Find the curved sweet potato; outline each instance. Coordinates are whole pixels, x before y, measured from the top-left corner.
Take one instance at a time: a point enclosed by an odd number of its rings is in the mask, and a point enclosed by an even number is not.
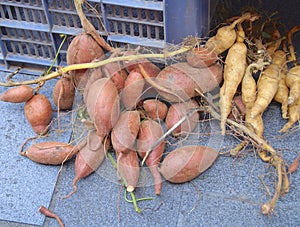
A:
[[[116,87],[114,83],[108,78],[101,78],[92,83],[89,88],[87,95],[86,105],[89,115],[94,123],[96,129],[99,136],[103,138],[108,134],[116,123],[119,117],[120,113],[120,104],[118,92]]]
[[[28,148],[25,152],[21,152],[21,156],[22,155],[37,163],[51,165],[59,165],[66,161],[70,160],[78,151],[77,147],[75,145],[75,147],[67,143],[61,142],[52,141],[50,142],[46,141],[48,142],[42,142],[35,144],[34,144]]]
[[[160,167],[160,171],[164,178],[169,181],[173,183],[182,183],[190,181],[198,176],[212,165],[218,156],[218,152],[212,148],[204,146],[183,146],[172,151],[165,157]]]
[[[138,153],[141,158],[144,158],[146,154],[155,142],[162,137],[164,133],[162,128],[160,124],[153,120],[149,119],[150,120],[145,120],[141,123],[137,142],[137,149]],[[165,145],[165,141],[163,141],[155,147],[151,152],[147,158],[145,162],[149,169],[153,177],[155,188],[155,192],[158,196],[161,194],[162,186],[162,179],[160,174],[158,170],[158,165],[160,162],[164,151]]]

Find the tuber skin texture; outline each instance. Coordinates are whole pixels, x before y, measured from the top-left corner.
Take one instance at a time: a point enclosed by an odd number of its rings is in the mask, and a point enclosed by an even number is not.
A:
[[[162,162],[160,167],[160,171],[164,178],[168,181],[174,183],[184,183],[190,181],[198,176],[212,165],[218,156],[218,152],[212,148],[204,146],[196,146],[190,145],[192,146],[183,146],[176,149],[172,151],[166,156]]]
[[[297,101],[300,97],[300,66],[295,66],[289,70],[286,76],[286,85],[288,86],[289,90],[288,104],[290,105]]]
[[[87,100],[87,96],[89,89],[90,85],[97,80],[103,78],[103,73],[101,67],[99,67],[97,68],[90,69],[85,73],[88,75],[84,75],[87,77],[87,81],[83,91],[83,97],[85,104]]]
[[[143,108],[145,112],[147,117],[154,120],[164,120],[167,114],[168,110],[168,108],[166,104],[162,102],[157,99],[148,99],[144,101],[143,102]]]
[[[56,219],[56,220],[58,223],[60,227],[64,227],[65,226],[62,221],[60,217],[56,214],[51,211],[45,207],[44,206],[40,206],[39,208],[39,212],[42,214],[43,214],[47,217],[53,218]]]
[[[24,152],[19,153],[33,161],[41,164],[50,165],[59,165],[71,159],[78,151],[77,146],[73,147],[73,146],[67,143],[51,141],[52,142],[42,142],[32,145]]]
[[[262,114],[269,105],[273,99],[278,89],[281,71],[284,66],[286,59],[285,51],[277,50],[274,54],[272,61],[272,63],[268,66],[266,68],[261,74],[257,83],[257,96],[256,101],[255,101],[251,110],[250,117],[254,119],[257,115]]]
[[[281,71],[280,76],[280,78],[276,94],[275,93],[274,100],[277,102],[281,104],[281,106],[282,118],[287,119],[288,117],[288,103],[289,89],[286,84],[286,66],[285,69]]]
[[[73,38],[73,39],[68,47],[67,52],[67,64],[69,65],[83,63],[88,63],[93,61],[94,59],[102,57],[104,54],[104,52],[101,46],[99,46],[97,42],[90,35],[86,33],[82,33]],[[85,73],[88,70],[84,69],[80,69],[82,70],[75,70],[70,72],[75,87],[78,87],[79,83],[81,88],[84,88],[86,82],[84,80],[88,79],[84,77]]]
[[[186,59],[189,65],[193,67],[200,68],[204,67],[208,67],[216,63],[218,56],[215,51],[210,50],[204,47],[205,46],[201,46],[195,48],[189,52],[187,54]]]
[[[58,110],[71,110],[73,106],[73,103],[75,95],[75,88],[70,78],[67,77],[69,76],[62,76],[56,83],[53,89],[52,96],[54,104],[60,109]]]
[[[27,85],[19,85],[21,86],[11,88],[6,91],[0,95],[0,101],[6,102],[17,103],[22,103],[27,101],[33,97],[34,93],[34,92],[33,88]]]
[[[123,179],[125,179],[125,186],[128,192],[132,192],[137,186],[139,178],[140,171],[139,162],[138,156],[136,151],[132,150],[125,154],[116,152],[117,156],[117,169],[118,173],[122,176]]]
[[[160,124],[153,120],[149,119],[143,121],[140,126],[137,143],[137,150],[140,157],[144,158],[146,154],[151,148],[154,143],[163,136],[164,132]],[[149,169],[153,177],[154,183],[155,194],[160,196],[162,188],[162,180],[160,172],[158,170],[158,166],[162,158],[163,153],[165,148],[165,141],[160,142],[152,151],[147,158],[145,162]]]
[[[126,111],[122,113],[121,114],[116,124],[112,130],[111,135],[111,140],[114,150],[120,153],[128,153],[129,151],[134,150],[134,145],[139,131],[140,121],[140,115],[138,111]]]
[[[188,114],[191,109],[199,107],[196,101],[192,100],[189,101],[181,103],[175,103],[170,106],[166,117],[165,122],[167,129],[169,129],[173,127],[181,118]],[[173,130],[172,135],[175,136],[183,136],[194,130],[196,126],[199,119],[199,114],[200,113],[196,112],[194,114],[176,128]]]
[[[52,116],[52,107],[50,102],[48,98],[45,96],[41,94],[35,94],[30,100],[25,103],[24,109],[24,113],[27,120],[30,124],[33,130],[36,134],[43,135],[47,133],[49,129],[49,123],[51,122]]]
[[[247,46],[243,43],[245,34],[240,24],[238,33],[237,42],[231,46],[229,50],[225,60],[224,73],[224,82],[220,90],[220,105],[221,119],[220,123],[221,131],[222,135],[225,135],[226,125],[226,121],[231,111],[232,107],[232,103],[231,103],[239,85],[241,82],[245,73],[246,68]]]
[[[124,88],[120,95],[121,95],[121,101],[125,108],[129,110],[135,107],[139,101],[140,96],[141,97],[145,83],[145,81],[142,75],[137,71],[131,71],[128,76],[125,82]]]
[[[112,62],[114,63],[110,63],[103,66],[102,70],[104,75],[112,80],[115,84],[119,92],[123,89],[125,85],[125,81],[128,75],[126,70],[124,69],[122,69],[121,65],[117,62]]]
[[[118,92],[116,87],[114,83],[108,78],[102,78],[97,80],[89,86],[89,90],[87,94],[86,103],[87,110],[89,115],[94,123],[96,129],[99,136],[102,138],[109,134],[109,133],[118,120],[120,113],[120,102]]]
[[[105,153],[107,152],[108,148],[110,145],[110,140],[108,139],[104,139],[98,136],[95,130],[94,131],[90,131],[85,141],[82,141],[82,144],[79,144],[80,149],[76,156],[75,163],[75,177],[72,184],[73,188],[73,191],[71,192],[66,196],[63,198],[68,198],[77,192],[77,182],[83,178],[87,177],[88,176],[98,169],[99,167],[102,163],[105,157]]]

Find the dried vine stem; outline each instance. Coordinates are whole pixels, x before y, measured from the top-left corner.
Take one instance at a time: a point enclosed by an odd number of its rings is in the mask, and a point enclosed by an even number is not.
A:
[[[190,50],[194,47],[192,46],[184,46],[179,49],[171,52],[167,52],[154,54],[146,54],[132,55],[109,58],[101,61],[95,62],[77,64],[69,65],[68,66],[59,68],[58,70],[47,75],[44,75],[37,78],[37,79],[18,82],[16,81],[10,80],[5,83],[6,82],[0,82],[0,86],[9,87],[23,85],[36,84],[49,80],[56,78],[62,75],[63,74],[73,70],[85,69],[94,68],[100,67],[109,63],[115,62],[126,61],[132,61],[145,58],[159,58],[164,59],[172,57],[181,54]]]
[[[277,201],[280,195],[289,192],[289,182],[287,174],[285,168],[284,160],[276,151],[276,150],[263,139],[250,130],[245,126],[227,118],[226,122],[235,128],[241,131],[249,137],[249,139],[257,148],[265,150],[271,154],[271,158],[269,163],[275,167],[277,171],[277,178],[278,176],[275,192],[271,201],[262,204],[261,209],[262,213],[267,215],[272,213],[275,207]],[[209,105],[206,110],[216,119],[220,120],[221,118],[220,114],[213,108]],[[197,89],[194,90],[203,97],[206,97]]]

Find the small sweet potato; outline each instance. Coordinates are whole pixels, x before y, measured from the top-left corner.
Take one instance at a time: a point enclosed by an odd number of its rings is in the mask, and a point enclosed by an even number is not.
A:
[[[180,103],[175,103],[171,105],[168,111],[165,121],[167,129],[169,129],[173,127],[181,118],[188,114],[191,109],[199,107],[197,103],[193,100],[191,100],[186,102]],[[192,132],[195,128],[199,119],[199,113],[196,111],[193,115],[188,118],[173,131],[171,135],[176,136],[184,135],[187,133]]]
[[[168,110],[168,108],[166,104],[162,102],[157,99],[148,99],[144,101],[143,102],[143,108],[147,116],[152,119],[155,120],[159,119],[160,120],[164,120],[167,114]]]
[[[134,146],[139,130],[140,120],[140,116],[138,111],[126,111],[122,113],[121,113],[119,118],[116,124],[113,128],[111,134],[111,139],[112,145],[115,151],[118,152],[126,153],[132,150],[134,150]]]
[[[99,136],[103,138],[108,134],[116,123],[119,117],[120,113],[120,104],[118,92],[116,87],[114,83],[108,78],[102,78],[97,80],[89,86],[89,90],[87,94],[86,103],[87,110],[89,115],[94,123],[95,127],[97,130]]]
[[[190,181],[198,176],[212,165],[218,156],[218,151],[212,148],[204,146],[196,146],[190,145],[192,146],[184,146],[176,149],[172,151],[166,156],[161,164],[160,169],[159,169],[164,178],[168,181],[174,183],[182,183]]]
[[[20,103],[28,101],[29,99],[33,97],[34,93],[33,88],[27,85],[19,85],[21,86],[11,88],[6,91],[0,95],[0,101],[15,103]]]
[[[108,148],[110,145],[110,140],[108,139],[104,139],[98,136],[96,131],[90,131],[85,141],[83,141],[77,146],[81,147],[79,151],[76,156],[75,163],[75,177],[72,184],[74,190],[66,196],[64,197],[67,198],[76,193],[77,189],[77,185],[76,185],[79,180],[88,176],[98,169],[99,167],[102,163],[105,157],[105,153],[107,152]]]
[[[27,120],[30,124],[34,132],[38,134],[44,134],[48,132],[48,126],[51,121],[52,117],[52,107],[50,102],[48,98],[45,96],[41,94],[36,94],[28,101],[26,103],[24,107],[24,113]]]
[[[117,156],[117,161],[118,173],[119,173],[121,177],[125,179],[125,186],[128,192],[132,192],[137,186],[139,178],[140,172],[139,162],[137,152],[132,150],[125,154],[116,152]]]
[[[151,148],[154,143],[163,136],[164,132],[160,124],[155,121],[151,119],[143,121],[140,126],[137,143],[137,150],[140,157],[144,158]],[[162,179],[160,174],[158,170],[158,165],[161,161],[165,146],[165,141],[163,141],[155,147],[148,156],[145,162],[149,169],[153,177],[155,187],[155,194],[160,195],[162,188]]]
[[[143,76],[138,72],[136,71],[131,71],[128,76],[126,80],[125,79],[125,84],[124,88],[120,94],[121,96],[121,100],[126,109],[131,109],[136,106],[137,102],[138,104],[139,99],[142,94],[145,83]]]
[[[112,80],[115,84],[119,92],[123,89],[125,85],[125,81],[128,75],[126,70],[122,68],[120,64],[117,62],[112,62],[114,63],[110,63],[103,66],[102,70],[104,75]]]
[[[60,109],[58,110],[71,110],[73,106],[73,103],[75,95],[75,88],[71,80],[68,76],[62,76],[56,83],[53,89],[52,96],[54,104]]]
[[[66,161],[70,160],[78,151],[77,147],[75,145],[75,147],[67,143],[51,141],[52,142],[42,142],[35,144],[32,145],[24,152],[19,153],[33,161],[41,164],[52,165],[59,165]]]

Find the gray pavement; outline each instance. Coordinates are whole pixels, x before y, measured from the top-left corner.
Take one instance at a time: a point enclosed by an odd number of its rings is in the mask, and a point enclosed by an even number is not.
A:
[[[118,184],[116,175],[109,161],[105,160],[97,172],[78,182],[78,192],[68,199],[62,198],[72,190],[72,181],[74,177],[74,158],[66,163],[60,170],[60,166],[49,166],[37,164],[19,155],[19,151],[22,144],[26,139],[34,135],[24,116],[23,111],[24,104],[12,104],[1,102],[0,141],[0,226],[16,227],[45,226],[59,226],[54,219],[46,218],[37,211],[40,205],[48,207],[60,216],[67,227],[102,226],[266,226],[297,226],[300,222],[300,174],[299,170],[292,174],[290,192],[279,199],[274,214],[270,216],[265,216],[260,213],[260,204],[268,200],[268,195],[259,178],[263,177],[272,194],[274,189],[274,168],[262,162],[250,148],[237,158],[221,155],[212,167],[191,182],[177,185],[164,182],[161,196],[155,197],[147,168],[143,168],[141,180],[135,194],[137,198],[154,197],[154,200],[139,201],[138,205],[142,212],[136,213],[132,204],[124,199],[124,189]],[[273,103],[264,114],[265,126],[265,137],[277,150],[281,152],[288,164],[299,154],[299,140],[300,132],[299,128],[288,135],[279,134],[278,131],[286,122],[280,118],[280,106]],[[226,151],[238,144],[238,139],[231,135],[227,135],[224,139],[218,133],[212,138],[201,134],[207,125],[199,124],[194,135],[183,143],[189,143],[221,147],[220,151]],[[66,114],[61,116],[60,124],[54,124],[53,129],[61,128],[62,132],[58,133],[54,129],[47,139],[69,142],[72,135],[72,122],[71,114]],[[40,92],[51,98],[51,89],[55,82],[50,80]],[[75,128],[73,137],[81,132],[79,128]],[[0,77],[2,81],[6,73],[1,71]],[[0,86],[0,93],[7,89]],[[174,146],[168,146],[169,151]]]

